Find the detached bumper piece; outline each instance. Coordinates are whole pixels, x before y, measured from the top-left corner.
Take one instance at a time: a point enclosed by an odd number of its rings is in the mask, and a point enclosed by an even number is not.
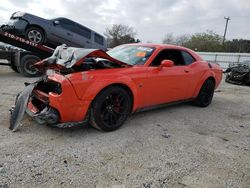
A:
[[[21,120],[22,120],[25,113],[26,108],[30,97],[34,88],[37,84],[38,83],[34,83],[29,85],[28,85],[21,93],[17,95],[16,99],[15,106],[10,109],[11,114],[10,119],[10,125],[9,129],[13,131],[16,131],[17,129],[21,124]]]

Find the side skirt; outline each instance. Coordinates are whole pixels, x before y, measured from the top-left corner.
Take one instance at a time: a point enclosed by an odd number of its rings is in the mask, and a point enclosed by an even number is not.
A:
[[[178,104],[183,103],[190,102],[194,100],[193,98],[189,99],[183,100],[173,102],[165,103],[151,106],[140,108],[135,111],[135,113],[138,112],[146,111],[155,109],[162,108]]]

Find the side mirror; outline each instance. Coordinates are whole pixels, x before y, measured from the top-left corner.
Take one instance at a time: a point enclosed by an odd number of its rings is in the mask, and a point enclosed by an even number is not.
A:
[[[54,21],[53,22],[54,25],[59,25],[60,23],[60,21],[56,20]]]
[[[160,64],[159,69],[162,69],[164,67],[173,67],[174,66],[174,62],[171,60],[164,60],[161,62],[161,66]]]

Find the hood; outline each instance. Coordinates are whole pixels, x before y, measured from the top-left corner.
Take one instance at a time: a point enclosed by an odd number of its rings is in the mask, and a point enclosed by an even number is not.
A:
[[[70,68],[81,63],[86,58],[94,57],[103,58],[109,60],[122,66],[128,67],[133,66],[115,59],[108,55],[105,51],[98,49],[88,49],[72,47],[68,47],[67,48],[65,44],[62,45],[57,47],[51,57],[47,58],[44,60],[40,62],[36,63],[36,66],[43,65],[50,67],[52,67],[56,65],[58,65],[61,67]]]

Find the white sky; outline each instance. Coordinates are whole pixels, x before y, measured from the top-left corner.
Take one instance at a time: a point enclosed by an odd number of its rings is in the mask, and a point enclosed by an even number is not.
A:
[[[107,26],[108,28],[113,24],[122,24],[134,27],[138,38],[144,42],[150,41],[156,43],[160,43],[166,33],[173,33],[174,35],[185,34],[191,34],[208,30],[213,30],[218,34],[223,35],[225,24],[224,16],[231,16],[228,27],[227,39],[238,38],[250,39],[250,0],[163,0],[79,0],[1,0],[0,5],[0,24],[7,22],[12,13],[16,11],[21,11],[28,12],[46,18],[53,18],[62,16],[71,19],[96,31],[102,34]]]

